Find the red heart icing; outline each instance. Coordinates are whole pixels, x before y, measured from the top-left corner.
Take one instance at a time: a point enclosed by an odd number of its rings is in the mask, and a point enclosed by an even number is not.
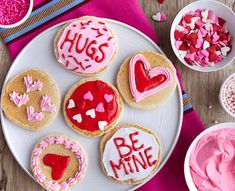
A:
[[[146,58],[142,55],[141,54],[137,54],[131,58],[129,65],[129,81],[131,93],[135,101],[138,102],[142,100],[147,97],[159,92],[171,84],[173,80],[173,76],[171,71],[168,68],[160,66],[153,68],[151,68],[150,64]]]
[[[135,65],[135,78],[137,90],[140,92],[143,92],[163,83],[166,79],[166,76],[162,74],[160,74],[152,78],[150,78],[146,71],[144,67],[144,65],[142,61],[137,61]]]
[[[64,156],[53,154],[46,154],[43,159],[43,163],[47,166],[50,166],[52,168],[52,172],[51,177],[52,175],[53,180],[59,180],[63,175],[65,171],[69,164],[70,160],[70,156]]]

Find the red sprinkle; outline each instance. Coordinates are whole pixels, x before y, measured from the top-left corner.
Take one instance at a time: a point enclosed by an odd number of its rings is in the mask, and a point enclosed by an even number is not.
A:
[[[24,18],[24,17],[27,13],[29,8],[30,2],[30,0],[0,0],[0,24],[3,25],[9,25],[17,23],[19,21]]]

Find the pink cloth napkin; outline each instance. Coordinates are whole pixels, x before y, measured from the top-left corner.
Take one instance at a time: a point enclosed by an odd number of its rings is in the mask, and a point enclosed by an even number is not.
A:
[[[156,42],[158,42],[157,38],[149,22],[140,7],[136,0],[90,0],[85,2],[78,6],[74,7],[70,10],[53,19],[34,29],[21,36],[21,37],[6,43],[8,47],[11,58],[14,59],[23,47],[33,38],[41,32],[50,27],[56,24],[66,20],[78,17],[85,15],[90,15],[114,19],[128,24],[138,29],[147,35]],[[137,190],[140,191],[168,191],[177,190],[181,191],[188,190],[184,177],[183,169],[184,159],[187,149],[192,141],[204,128],[201,122],[192,108],[190,108],[184,113],[182,130],[180,135],[179,140],[170,158],[161,171],[148,182]],[[52,1],[39,0],[35,0],[35,10],[41,6],[45,3]],[[181,84],[182,92],[184,92],[183,89],[182,82]]]

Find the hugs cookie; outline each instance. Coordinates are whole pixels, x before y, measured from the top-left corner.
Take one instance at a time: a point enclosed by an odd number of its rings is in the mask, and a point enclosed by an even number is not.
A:
[[[103,137],[100,143],[101,161],[102,168],[109,178],[120,183],[131,184],[137,184],[142,182],[146,179],[157,170],[158,166],[160,162],[160,144],[157,138],[154,133],[147,129],[143,127],[137,125],[129,124],[124,125],[120,125],[116,127],[105,135]]]
[[[46,190],[53,191],[67,190],[70,187],[78,183],[83,177],[85,173],[87,166],[87,160],[86,155],[84,151],[79,144],[72,140],[66,137],[57,135],[50,135],[52,136],[45,137],[38,142],[32,152],[31,161],[31,168],[34,176],[38,183],[42,185]]]
[[[71,71],[77,74],[90,75],[98,73],[102,71],[110,65],[115,56],[117,52],[117,41],[115,36],[113,32],[104,20],[96,17],[90,16],[85,16],[72,21],[65,25],[58,33],[56,37],[54,42],[55,54],[58,61],[60,63],[66,68]]]
[[[115,124],[120,116],[123,108],[122,100],[118,92],[115,87],[108,83],[98,79],[93,78],[85,79],[85,78],[81,80],[70,89],[65,97],[64,102],[64,116],[67,123],[72,129],[81,134],[86,136],[95,137],[100,136],[105,133],[112,129]]]
[[[2,107],[5,114],[13,123],[27,129],[32,130],[38,130],[42,128],[54,119],[59,109],[60,103],[60,96],[55,82],[49,75],[42,71],[38,70],[28,70],[21,73],[16,76],[5,85],[2,96]]]
[[[136,54],[126,59],[123,63],[118,73],[117,80],[117,85],[120,92],[123,98],[127,103],[133,107],[143,109],[149,109],[162,104],[162,103],[166,102],[173,93],[176,87],[177,83],[176,71],[171,61],[164,56],[160,54],[153,52],[149,51],[145,51]]]

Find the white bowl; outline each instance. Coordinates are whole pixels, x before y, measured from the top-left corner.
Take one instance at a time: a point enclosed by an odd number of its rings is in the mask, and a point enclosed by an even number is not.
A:
[[[220,103],[223,108],[230,116],[235,117],[235,114],[230,111],[225,105],[222,99],[222,94],[225,84],[233,77],[235,77],[235,73],[234,73],[230,75],[223,83],[220,89],[219,98]]]
[[[233,61],[235,57],[235,13],[228,7],[222,3],[219,2],[215,0],[198,0],[188,5],[181,10],[176,16],[172,24],[170,33],[171,45],[175,54],[182,63],[188,67],[194,70],[204,72],[209,72],[216,71],[223,68]],[[221,61],[215,64],[215,66],[201,67],[203,66],[190,65],[179,55],[178,51],[175,46],[174,32],[176,27],[180,22],[183,16],[187,13],[191,11],[195,11],[198,9],[205,9],[212,10],[214,11],[216,16],[219,17],[223,18],[226,22],[225,24],[229,31],[232,37],[232,44],[233,46],[231,52]]]
[[[1,25],[0,23],[0,28],[12,28],[16,27],[20,25],[27,20],[31,13],[33,8],[33,4],[34,0],[30,0],[29,8],[26,14],[22,19],[15,23],[10,25]]]
[[[219,129],[227,128],[231,128],[235,129],[235,123],[223,123],[212,126],[206,129],[197,136],[193,141],[189,147],[186,154],[184,164],[184,174],[187,185],[190,191],[198,191],[198,190],[195,185],[192,178],[189,165],[190,157],[191,152],[194,147],[201,137],[202,137],[206,134]]]

